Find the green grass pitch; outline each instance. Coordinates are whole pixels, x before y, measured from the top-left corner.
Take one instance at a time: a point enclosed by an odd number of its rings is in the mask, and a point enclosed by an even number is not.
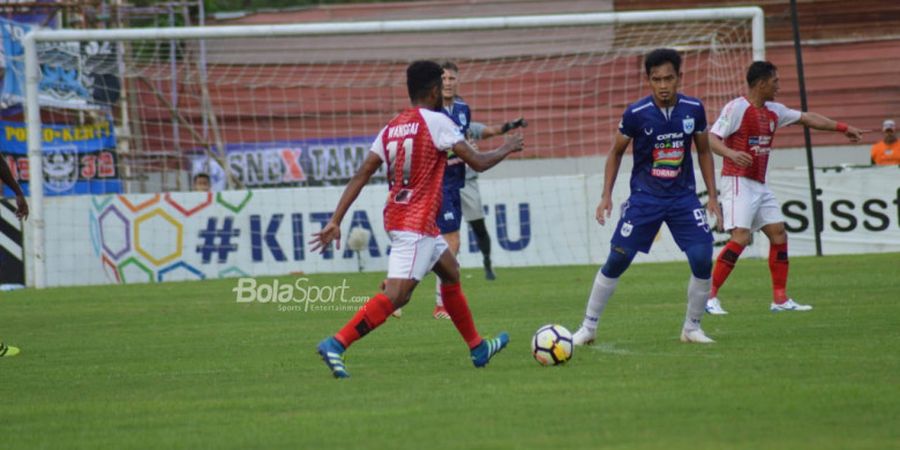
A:
[[[466,348],[450,322],[432,320],[434,280],[427,278],[400,319],[393,319],[349,349],[347,361],[352,379],[334,380],[313,350],[318,341],[337,330],[352,314],[345,311],[280,311],[277,304],[237,303],[231,290],[236,280],[18,291],[0,296],[0,336],[23,349],[19,357],[0,359],[0,449],[37,448],[405,448],[824,449],[900,449],[900,254],[792,258],[789,290],[798,301],[816,306],[810,313],[769,313],[770,285],[766,260],[743,259],[720,294],[729,316],[704,318],[703,327],[718,343],[707,347],[678,342],[688,275],[687,262],[635,265],[625,274],[603,318],[596,346],[576,349],[573,360],[563,367],[541,368],[530,356],[529,339],[538,326],[557,321],[575,332],[597,267],[584,266],[498,270],[499,280],[489,284],[478,270],[464,270],[464,285],[480,332],[488,335],[507,329],[512,338],[509,348],[484,369],[472,368]],[[383,274],[308,275],[313,285],[324,286],[347,280],[347,296],[372,294]]]

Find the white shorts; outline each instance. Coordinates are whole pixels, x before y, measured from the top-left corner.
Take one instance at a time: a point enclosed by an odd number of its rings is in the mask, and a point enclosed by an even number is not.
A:
[[[422,280],[438,261],[443,253],[449,248],[447,243],[442,236],[429,236],[413,232],[403,231],[388,231],[391,242],[391,252],[388,259],[388,271],[387,278]]]
[[[477,178],[466,178],[464,186],[460,191],[461,206],[463,217],[468,222],[484,218],[484,214],[480,191]]]
[[[745,177],[723,176],[721,180],[720,199],[722,203],[722,211],[724,222],[724,227],[726,231],[736,228],[746,228],[754,232],[766,225],[785,221],[777,200],[767,185]]]

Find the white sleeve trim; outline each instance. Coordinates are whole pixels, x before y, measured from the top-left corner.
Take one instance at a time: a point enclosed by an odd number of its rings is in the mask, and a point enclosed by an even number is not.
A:
[[[431,111],[426,109],[418,109],[428,128],[435,146],[440,151],[449,151],[456,143],[465,140],[458,126],[448,117],[443,113]]]
[[[386,161],[385,155],[385,151],[383,143],[382,138],[387,127],[386,125],[377,135],[370,149],[370,151],[374,153],[380,157],[382,161]]]
[[[724,107],[719,117],[710,130],[711,133],[723,139],[727,138],[736,132],[739,128],[749,104],[743,97],[732,100]]]
[[[802,113],[801,111],[791,109],[780,103],[774,102],[766,102],[765,106],[778,116],[778,120],[777,127],[780,128],[790,125],[797,122],[801,119]]]

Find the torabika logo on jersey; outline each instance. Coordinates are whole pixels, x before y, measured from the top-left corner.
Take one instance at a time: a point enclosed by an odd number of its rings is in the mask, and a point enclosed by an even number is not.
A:
[[[684,156],[684,133],[669,133],[658,135],[652,154],[653,158],[651,173],[652,176],[662,178],[676,178],[681,172],[681,167]]]
[[[78,149],[74,146],[56,147],[45,149],[44,160],[45,187],[49,190],[55,192],[63,192],[72,189],[78,179]]]

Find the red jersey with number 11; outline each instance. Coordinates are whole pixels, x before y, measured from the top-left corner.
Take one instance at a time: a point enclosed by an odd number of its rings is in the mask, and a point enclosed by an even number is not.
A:
[[[433,236],[440,234],[435,220],[442,201],[442,181],[447,160],[447,151],[464,139],[457,126],[444,114],[422,108],[413,108],[400,112],[377,136],[371,148],[386,164],[389,193],[384,212],[384,222],[386,231],[408,231]]]

